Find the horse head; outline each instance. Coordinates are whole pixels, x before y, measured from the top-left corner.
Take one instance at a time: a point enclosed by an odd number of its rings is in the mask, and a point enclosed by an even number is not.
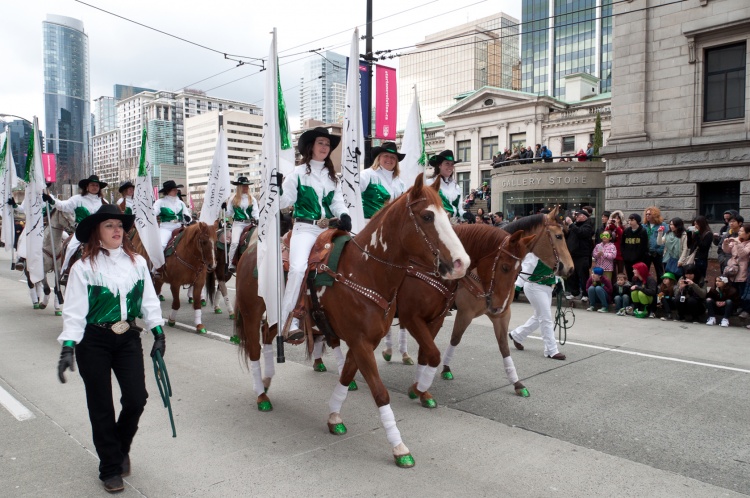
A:
[[[209,225],[203,222],[198,222],[198,228],[199,232],[198,239],[202,261],[206,264],[207,271],[211,272],[214,271],[217,265],[216,253],[217,231],[218,222],[211,225]]]
[[[477,262],[477,272],[485,288],[487,308],[487,312],[491,314],[501,314],[506,310],[508,305],[512,300],[516,280],[520,270],[522,261],[531,248],[538,234],[524,237],[524,231],[520,230],[509,235],[501,231],[497,231],[498,235],[502,234],[502,239],[495,253],[491,253]]]
[[[556,274],[563,277],[567,277],[573,274],[574,270],[574,266],[571,255],[568,250],[563,230],[559,216],[559,206],[555,206],[546,216],[545,223],[545,227],[547,231],[548,237],[541,236],[534,248],[534,253],[548,266],[554,269]]]
[[[447,213],[443,208],[442,200],[439,194],[440,182],[438,178],[429,188],[424,185],[422,173],[417,178],[413,186],[404,196],[411,221],[403,224],[402,243],[408,254],[417,260],[428,261],[426,265],[436,270],[444,279],[460,279],[465,275],[470,263],[469,257],[451,226]]]
[[[68,233],[68,234],[72,234],[75,230],[75,217],[73,213],[66,213],[57,209],[53,209],[50,213],[50,221],[52,226],[56,229],[62,230]]]

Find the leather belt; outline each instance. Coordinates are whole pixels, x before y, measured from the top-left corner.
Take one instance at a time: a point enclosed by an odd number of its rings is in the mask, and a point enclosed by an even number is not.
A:
[[[92,323],[88,324],[97,328],[109,330],[118,335],[122,334],[132,329],[137,329],[135,320],[131,321],[122,320],[117,322],[96,323]]]
[[[308,219],[304,218],[295,218],[294,221],[306,224],[318,226],[320,228],[329,228],[331,220],[326,218],[323,218],[319,220]]]

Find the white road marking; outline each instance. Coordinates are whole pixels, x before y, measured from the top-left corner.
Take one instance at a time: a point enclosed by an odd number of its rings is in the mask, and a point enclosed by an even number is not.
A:
[[[213,332],[207,330],[206,334],[200,334],[202,335],[211,336],[215,337],[229,341],[230,340],[230,336]],[[185,329],[190,331],[197,332],[195,326],[193,326],[179,322],[175,322],[175,324]]]
[[[29,420],[35,418],[35,415],[27,408],[17,400],[9,393],[0,386],[0,404],[8,410],[17,420],[22,421]]]

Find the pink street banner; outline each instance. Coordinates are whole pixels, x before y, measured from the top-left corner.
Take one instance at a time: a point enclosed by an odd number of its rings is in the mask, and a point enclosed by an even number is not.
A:
[[[42,162],[45,181],[49,183],[53,183],[56,182],[56,157],[54,153],[42,153]]]
[[[376,121],[375,138],[382,139],[395,140],[396,136],[397,116],[397,102],[396,69],[376,64]]]

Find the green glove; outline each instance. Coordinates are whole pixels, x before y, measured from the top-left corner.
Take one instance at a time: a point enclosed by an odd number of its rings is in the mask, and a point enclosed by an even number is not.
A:
[[[151,329],[155,339],[150,355],[153,358],[155,355],[156,351],[159,351],[163,359],[165,352],[165,336],[163,330],[161,326],[157,326]]]

